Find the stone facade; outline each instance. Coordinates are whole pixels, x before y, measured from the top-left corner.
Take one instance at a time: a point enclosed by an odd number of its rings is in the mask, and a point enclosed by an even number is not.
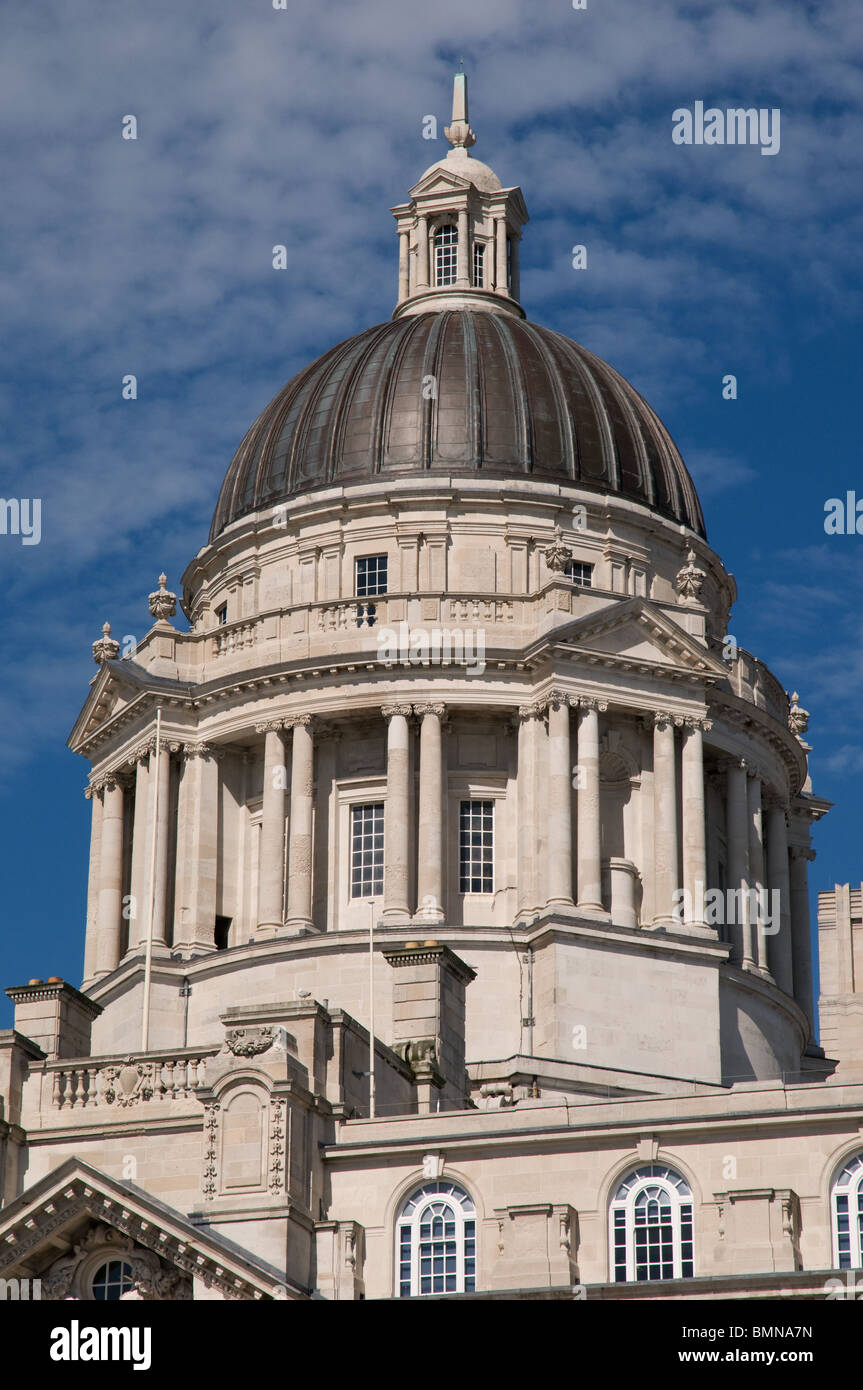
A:
[[[347,1299],[436,1296],[637,1298],[819,1292],[830,1271],[861,1264],[860,1232],[844,1247],[836,1219],[863,1152],[863,1044],[856,959],[861,893],[839,888],[821,898],[822,1048],[815,1041],[807,880],[812,826],[829,809],[808,780],[807,715],[759,659],[725,640],[736,583],[707,543],[691,479],[655,415],[607,366],[519,326],[517,243],[528,215],[521,195],[472,158],[465,81],[458,77],[450,138],[454,148],[394,211],[400,243],[398,321],[416,320],[417,332],[348,344],[342,386],[316,363],[266,419],[292,420],[291,481],[273,504],[254,426],[227,476],[210,539],[183,576],[184,632],[164,575],[148,601],[155,625],[128,660],[106,632],[93,648],[98,671],[69,743],[89,761],[92,828],[82,990],[55,979],[11,988],[16,1024],[0,1041],[0,1275],[42,1280],[46,1298],[124,1298]],[[465,416],[436,396],[434,465],[341,482],[312,468],[345,448],[345,421],[385,416],[391,439],[419,416],[403,391],[412,342],[434,363],[439,324],[460,335],[479,406]],[[506,396],[535,467],[448,468],[447,440],[487,460],[495,440],[460,438],[461,420],[495,421],[490,320],[519,397]],[[570,462],[604,450],[607,476],[555,475],[538,381],[545,380]],[[336,438],[316,440],[313,412],[337,408]],[[376,351],[376,404],[360,383]]]

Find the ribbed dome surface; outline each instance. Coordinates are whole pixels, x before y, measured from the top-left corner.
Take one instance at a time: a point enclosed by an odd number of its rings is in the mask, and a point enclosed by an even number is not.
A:
[[[406,317],[370,328],[336,346],[295,376],[262,412],[241,443],[226,474],[212,524],[211,541],[236,518],[319,488],[392,480],[417,474],[473,475],[512,481],[525,476],[628,497],[704,536],[703,516],[693,483],[669,434],[642,397],[611,367],[563,335],[507,314],[455,309]]]

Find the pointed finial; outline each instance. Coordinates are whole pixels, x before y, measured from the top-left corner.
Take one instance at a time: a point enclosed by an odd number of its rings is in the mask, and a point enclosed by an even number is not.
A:
[[[462,66],[454,78],[452,121],[451,125],[445,128],[444,134],[453,148],[468,148],[476,142],[476,137],[469,124],[468,108],[467,78]]]
[[[459,59],[459,72],[464,74],[464,58],[462,55]]]

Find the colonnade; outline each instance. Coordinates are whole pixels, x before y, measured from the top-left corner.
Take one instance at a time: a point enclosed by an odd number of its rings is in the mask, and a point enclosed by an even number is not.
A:
[[[517,300],[519,296],[519,237],[508,230],[506,216],[500,215],[493,218],[493,238],[483,244],[486,248],[484,284],[480,287]],[[434,288],[432,224],[440,225],[440,217],[420,214],[417,219],[417,240],[415,264],[411,262],[409,229],[399,231],[399,303],[413,294]],[[457,277],[452,288],[474,288],[473,242],[468,211],[465,207],[456,214],[458,234],[457,255]]]
[[[640,717],[653,738],[651,833],[642,850],[653,872],[651,920],[639,916],[634,894],[637,869],[628,860],[603,860],[600,762],[602,701],[554,689],[540,701],[519,707],[516,872],[518,916],[522,920],[548,908],[628,925],[714,935],[704,901],[708,883],[704,743],[711,721],[659,711]],[[176,824],[173,949],[212,950],[218,867],[218,752],[209,745],[164,742],[157,757],[152,744],[142,745],[134,756],[135,805],[131,849],[131,912],[124,902],[124,796],[132,781],[127,773],[107,776],[90,785],[93,812],[85,979],[109,973],[121,960],[124,915],[129,919],[128,950],[143,947],[152,921],[152,943],[165,951],[168,942],[169,844]],[[811,1016],[811,970],[808,932],[807,847],[789,846],[786,810],[746,760],[720,756],[718,776],[724,784],[727,891],[738,895],[739,910],[724,919],[733,964],[768,975]],[[445,921],[446,828],[444,703],[387,703],[379,710],[387,725],[382,922],[408,923],[416,912],[428,921]],[[254,726],[265,737],[256,937],[313,929],[315,727],[313,716],[303,713]],[[414,811],[410,752],[412,718],[419,726],[418,805]],[[172,753],[183,757],[177,808],[172,810],[169,770]],[[764,912],[764,889],[779,909],[778,922]],[[611,875],[610,909],[603,888],[603,868]],[[153,805],[158,791],[156,844],[152,843]],[[417,826],[415,865],[411,860],[411,828]],[[287,813],[288,743],[290,747],[290,817]]]

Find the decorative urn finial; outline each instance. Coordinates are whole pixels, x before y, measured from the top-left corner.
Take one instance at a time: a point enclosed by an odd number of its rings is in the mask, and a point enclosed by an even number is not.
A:
[[[572,560],[573,551],[562,542],[560,526],[554,526],[554,542],[545,548],[543,553],[547,568],[552,572],[563,573]]]
[[[111,629],[110,623],[106,621],[103,625],[102,630],[103,636],[92,644],[93,658],[97,665],[102,666],[106,661],[116,659],[119,652],[120,643],[110,637]]]
[[[690,547],[686,555],[687,564],[678,571],[676,578],[676,586],[680,603],[686,604],[696,603],[700,601],[700,593],[707,574],[696,565],[696,552]]]
[[[159,589],[149,595],[149,610],[154,619],[158,621],[165,621],[171,618],[176,614],[177,600],[176,594],[166,589],[167,577],[164,571],[158,578]]]
[[[800,706],[798,692],[794,691],[791,696],[791,702],[788,717],[788,726],[790,730],[796,737],[800,738],[807,732],[809,719],[809,712]]]
[[[445,137],[453,148],[469,148],[475,144],[476,136],[469,125],[468,112],[467,75],[460,70],[454,77],[452,123],[444,129]]]

